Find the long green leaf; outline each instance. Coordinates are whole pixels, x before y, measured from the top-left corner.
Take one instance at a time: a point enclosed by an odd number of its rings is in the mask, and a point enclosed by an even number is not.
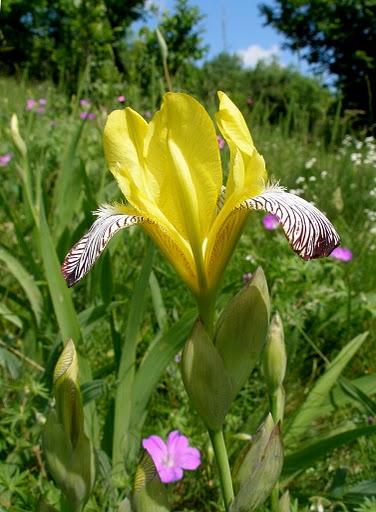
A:
[[[312,465],[320,458],[328,454],[333,450],[351,442],[363,436],[376,435],[376,426],[364,426],[334,435],[325,438],[313,443],[311,443],[296,451],[285,456],[285,458],[282,475],[282,480],[290,475],[297,473]]]
[[[25,293],[29,301],[37,323],[39,324],[41,316],[42,306],[42,296],[38,287],[33,278],[19,261],[7,250],[4,247],[0,247],[0,258],[6,265],[8,269],[18,281]]]
[[[129,438],[129,430],[132,406],[132,390],[135,372],[136,358],[136,351],[138,339],[138,333],[141,325],[144,308],[146,300],[149,279],[152,268],[153,257],[155,251],[151,241],[148,241],[146,248],[146,256],[138,279],[135,285],[134,291],[131,302],[123,346],[121,353],[121,358],[118,373],[118,385],[115,400],[113,447],[113,464],[114,472],[122,469],[124,461],[131,462],[126,456],[126,452],[129,448],[130,443],[132,442]]]
[[[187,311],[181,318],[153,347],[151,351],[148,352],[139,368],[135,377],[132,396],[133,407],[132,412],[131,430],[135,436],[140,431],[147,412],[147,405],[151,396],[168,364],[177,352],[182,348],[190,333],[196,315],[196,311]]]
[[[77,173],[77,167],[80,163],[77,157],[77,149],[86,121],[82,121],[76,129],[71,137],[61,163],[54,190],[53,204],[54,210],[54,229],[58,238],[65,228],[70,222],[74,214],[76,208],[78,204],[78,200],[82,190],[82,171]]]
[[[322,414],[322,406],[329,394],[331,389],[336,383],[342,371],[361,346],[369,333],[366,332],[358,336],[349,342],[340,352],[337,356],[328,366],[325,373],[319,378],[311,391],[293,419],[290,423],[286,425],[284,439],[287,447],[297,441],[305,432],[311,423]]]
[[[0,316],[4,318],[6,320],[12,323],[20,329],[22,329],[23,324],[21,318],[11,311],[5,304],[1,303],[0,304]]]
[[[71,337],[77,345],[81,338],[80,327],[71,296],[71,292],[68,288],[60,270],[60,265],[52,239],[49,227],[46,220],[42,202],[40,205],[39,228],[39,245],[48,286],[59,328],[64,341]]]

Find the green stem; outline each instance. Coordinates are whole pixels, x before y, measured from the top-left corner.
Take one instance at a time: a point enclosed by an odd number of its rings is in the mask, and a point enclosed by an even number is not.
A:
[[[228,511],[231,504],[234,498],[234,494],[230,469],[227,452],[225,444],[222,430],[215,431],[209,430],[209,434],[213,447],[219,472],[221,486],[224,503],[226,512]]]

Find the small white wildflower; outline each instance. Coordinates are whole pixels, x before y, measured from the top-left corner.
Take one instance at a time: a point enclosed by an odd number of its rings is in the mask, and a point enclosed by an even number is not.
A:
[[[296,188],[298,189],[292,189],[288,191],[293,194],[300,196],[299,195],[305,192],[304,191],[304,190],[300,188]]]
[[[299,176],[295,181],[296,184],[299,184],[304,183],[305,179],[305,177],[301,176]]]
[[[361,149],[363,145],[363,143],[361,141],[357,140],[356,139],[355,144],[356,149]]]
[[[359,153],[351,153],[350,158],[352,162],[356,165],[359,165],[361,162],[361,154]]]
[[[312,157],[312,158],[305,162],[305,168],[308,169],[312,168],[314,164],[315,164],[317,160],[316,157]]]
[[[315,182],[316,181],[316,177],[314,176],[310,176],[309,179],[310,182]]]
[[[324,170],[325,171],[322,171],[320,175],[322,179],[323,178],[324,179],[328,174],[328,172]]]

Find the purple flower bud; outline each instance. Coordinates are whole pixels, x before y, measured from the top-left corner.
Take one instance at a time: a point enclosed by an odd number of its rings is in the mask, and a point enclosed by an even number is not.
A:
[[[80,101],[79,102],[81,107],[89,107],[91,103],[90,100],[86,99],[80,99]]]
[[[39,101],[39,105],[44,106],[47,104],[47,99],[43,98],[41,98],[37,101]]]
[[[35,112],[36,112],[40,114],[46,113],[45,112],[45,107],[41,106],[37,108],[36,107]]]

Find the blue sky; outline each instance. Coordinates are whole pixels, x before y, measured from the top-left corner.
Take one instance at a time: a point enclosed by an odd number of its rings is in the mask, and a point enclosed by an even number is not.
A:
[[[252,66],[261,58],[268,59],[276,56],[282,65],[293,65],[306,74],[309,69],[308,65],[295,54],[287,50],[282,49],[284,38],[272,28],[263,26],[264,19],[259,13],[258,5],[260,0],[190,0],[190,5],[197,5],[205,17],[201,25],[205,28],[204,40],[210,46],[208,58],[213,57],[225,49],[231,53],[239,53],[242,57],[245,65]],[[160,10],[173,8],[174,0],[150,0],[151,4],[157,5]],[[273,0],[263,0],[270,4]],[[149,21],[152,26],[153,21]]]

